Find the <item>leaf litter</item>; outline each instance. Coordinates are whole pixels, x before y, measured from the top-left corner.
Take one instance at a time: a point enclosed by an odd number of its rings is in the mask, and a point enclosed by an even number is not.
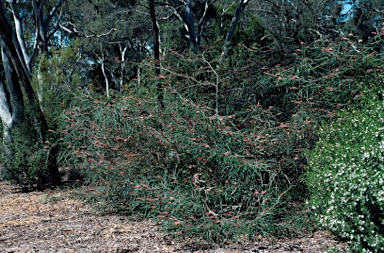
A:
[[[100,215],[90,207],[79,201],[70,197],[71,190],[57,190],[46,193],[38,192],[19,193],[16,187],[6,182],[0,182],[0,252],[12,253],[28,252],[57,252],[70,253],[74,252],[95,253],[117,253],[134,252],[141,253],[148,252],[168,253],[172,252],[221,253],[255,252],[264,253],[271,253],[306,252],[310,253],[323,252],[330,247],[338,248],[341,253],[345,245],[339,242],[326,232],[320,231],[302,237],[282,240],[268,240],[262,238],[258,241],[244,244],[229,244],[224,248],[220,248],[216,245],[200,245],[200,247],[193,246],[194,242],[192,238],[179,241],[162,232],[160,227],[154,222],[150,220],[142,221],[136,221],[124,216],[114,215]]]

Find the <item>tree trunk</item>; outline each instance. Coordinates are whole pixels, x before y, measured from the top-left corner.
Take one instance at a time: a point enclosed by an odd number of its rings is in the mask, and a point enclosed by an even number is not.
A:
[[[119,86],[117,87],[119,92],[121,92],[123,88],[124,84],[125,68],[125,63],[126,61],[125,56],[128,46],[129,45],[125,45],[124,48],[120,43],[119,46],[121,56],[120,71],[120,75]]]
[[[5,59],[4,71],[6,71],[8,90],[2,84],[2,90],[0,90],[0,105],[3,106],[1,113],[3,124],[4,122],[6,132],[3,133],[6,140],[12,142],[11,130],[14,125],[14,122],[12,118],[12,112],[18,113],[20,108],[24,103],[22,100],[20,82],[24,90],[27,100],[28,106],[33,113],[33,121],[30,125],[34,126],[39,140],[40,147],[44,146],[44,143],[48,129],[47,123],[41,110],[31,84],[31,76],[26,67],[26,64],[23,56],[18,49],[20,46],[15,38],[16,34],[7,19],[3,3],[0,3],[0,45],[2,50],[3,60]],[[57,164],[48,164],[48,167],[52,184],[57,184],[60,180]],[[7,91],[12,97],[11,101],[15,102],[15,107],[10,106],[10,102],[7,96]],[[16,113],[15,120],[17,121],[19,117]],[[49,159],[50,162],[54,162],[54,159]],[[22,125],[27,128],[27,123]],[[18,78],[18,80],[16,80],[16,74]]]
[[[5,165],[4,163],[1,169],[0,178],[1,179],[6,178],[9,174],[8,170],[10,161],[13,159],[12,144],[13,143],[12,132],[11,133],[13,123],[12,120],[11,107],[7,98],[6,90],[3,82],[0,79],[0,115],[2,123],[3,131],[3,141],[4,151]]]
[[[21,88],[19,82],[17,74],[7,54],[2,51],[2,58],[3,64],[6,80],[6,84],[7,89],[5,89],[8,93],[12,117],[13,125],[16,125],[24,120],[24,109],[23,96]],[[0,38],[0,47],[3,48],[3,42]]]
[[[181,19],[187,32],[188,32],[188,37],[189,41],[192,46],[194,51],[197,51],[199,47],[198,40],[195,30],[195,24],[191,6],[192,4],[192,0],[187,0],[187,2],[182,4],[177,0],[172,0],[173,6],[174,9],[179,19]],[[150,5],[151,3],[152,0],[150,0]]]
[[[3,128],[3,140],[5,164],[3,165],[3,169],[1,173],[1,178],[5,177],[9,174],[8,170],[10,166],[10,161],[12,161],[13,157],[12,145],[13,141],[12,130],[17,124],[23,121],[24,117],[24,111],[23,98],[22,92],[19,85],[17,75],[9,58],[5,52],[2,50],[2,57],[3,65],[6,81],[6,86],[0,79],[0,116]],[[0,37],[0,48],[3,48],[4,42]]]
[[[222,52],[220,59],[220,61],[224,60],[225,56],[227,55],[228,47],[230,46],[233,34],[235,31],[238,21],[239,20],[242,13],[248,3],[249,0],[240,0],[239,3],[239,4],[234,15],[232,19],[231,24],[226,36]]]
[[[100,58],[99,56],[99,60],[101,61],[101,68],[103,76],[105,80],[105,89],[107,97],[108,98],[110,97],[109,90],[109,80],[106,72],[105,63],[105,58],[104,53],[102,48],[101,47],[101,51],[102,53],[100,54],[102,54]]]
[[[164,107],[163,97],[162,84],[161,78],[160,59],[160,55],[159,34],[159,29],[157,25],[157,22],[155,9],[154,0],[149,0],[150,14],[152,22],[153,31],[154,47],[155,72],[155,75],[157,79],[156,90],[157,88],[157,96],[159,109],[159,113],[163,115]]]

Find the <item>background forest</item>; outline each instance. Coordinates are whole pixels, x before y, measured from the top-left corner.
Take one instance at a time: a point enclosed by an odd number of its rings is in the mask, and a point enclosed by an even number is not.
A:
[[[347,1],[311,0],[301,1],[261,0],[156,0],[22,1],[5,0],[0,3],[0,112],[3,136],[1,176],[27,190],[71,184],[79,190],[78,196],[105,213],[117,213],[139,218],[156,218],[171,235],[221,243],[260,236],[290,236],[320,228],[330,230],[342,240],[347,241],[352,252],[384,252],[384,111],[383,104],[384,4],[381,0]]]

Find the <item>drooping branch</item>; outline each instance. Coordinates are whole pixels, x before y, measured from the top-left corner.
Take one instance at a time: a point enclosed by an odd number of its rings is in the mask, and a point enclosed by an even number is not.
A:
[[[94,37],[98,38],[110,35],[112,32],[117,31],[117,29],[113,27],[108,32],[99,34],[93,34],[87,35],[84,33],[80,31],[71,23],[67,23],[67,25],[71,25],[74,27],[70,28],[62,24],[59,24],[59,27],[66,32],[72,35],[74,35],[80,37],[90,38]]]

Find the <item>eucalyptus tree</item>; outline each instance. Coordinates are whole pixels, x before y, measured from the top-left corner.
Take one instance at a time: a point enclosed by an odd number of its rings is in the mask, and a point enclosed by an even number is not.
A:
[[[222,61],[227,53],[228,49],[228,47],[231,43],[232,41],[232,37],[235,31],[237,24],[239,21],[240,17],[243,12],[245,8],[248,4],[249,0],[240,0],[236,9],[236,10],[235,14],[234,14],[229,28],[227,34],[226,32],[225,40],[223,48],[220,59],[220,61]]]
[[[321,16],[321,12],[324,1],[314,0],[285,1],[277,0],[255,0],[249,6],[250,10],[259,16],[268,32],[268,36],[274,40],[278,48],[284,51],[288,47],[292,45],[300,45],[301,42],[307,42],[311,41],[318,36],[317,28],[318,20]]]
[[[33,89],[31,83],[33,65],[38,53],[47,52],[50,41],[54,35],[60,21],[60,13],[66,0],[59,0],[53,5],[46,1],[42,0],[20,1],[8,0],[0,3],[0,44],[2,56],[2,62],[5,75],[5,82],[0,82],[0,116],[3,128],[4,151],[7,162],[5,164],[11,164],[13,157],[13,151],[11,147],[13,142],[13,129],[17,126],[23,133],[38,135],[36,136],[25,136],[25,138],[36,139],[40,146],[43,145],[48,130],[48,126],[40,107],[36,94]],[[58,169],[54,161],[54,156],[49,156],[49,165],[50,179],[53,184],[59,183]],[[31,117],[25,117],[26,108],[30,113]],[[9,172],[5,168],[2,174],[6,177]],[[28,128],[33,127],[34,131]]]
[[[209,45],[219,38],[217,36],[223,36],[221,29],[226,26],[226,17],[228,17],[228,9],[234,10],[229,21],[230,25],[224,36],[226,42],[222,52],[226,53],[226,49],[229,45],[240,18],[248,3],[248,0],[231,1],[209,0],[200,0],[196,1],[188,0],[166,0],[163,4],[163,2],[158,3],[168,7],[169,17],[175,16],[180,21],[185,32],[185,36],[188,40],[194,51],[198,50],[200,46]],[[220,26],[214,28],[212,26]]]
[[[111,0],[101,0],[99,1],[84,1],[68,4],[67,21],[60,25],[62,31],[66,32],[68,36],[79,38],[82,50],[83,60],[90,70],[90,88],[97,90],[102,87],[108,97],[111,88],[121,91],[126,83],[132,78],[137,75],[137,66],[140,61],[148,55],[150,46],[151,36],[151,21],[149,13],[146,9],[147,7],[133,1]]]
[[[186,38],[188,38],[190,43],[194,48],[198,48],[201,43],[201,39],[205,26],[210,15],[213,9],[213,5],[216,0],[201,0],[197,1],[187,0],[168,0],[166,3],[176,17],[182,22],[186,32]]]
[[[352,33],[366,39],[374,32],[383,25],[384,11],[384,2],[381,0],[347,1],[325,0],[306,0],[292,1],[270,0],[255,0],[250,3],[249,9],[260,17],[263,22],[264,26],[269,32],[269,36],[273,38],[277,46],[284,51],[287,47],[300,45],[301,42],[309,42],[326,35],[340,36],[341,33]]]

